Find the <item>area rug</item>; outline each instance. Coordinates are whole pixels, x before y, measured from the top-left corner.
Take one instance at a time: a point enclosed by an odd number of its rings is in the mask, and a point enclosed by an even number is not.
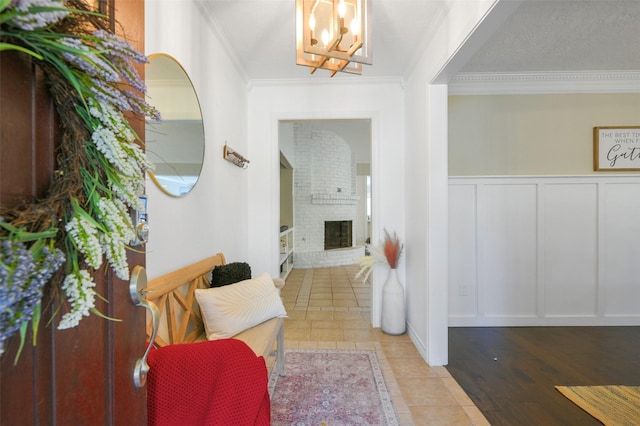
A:
[[[638,425],[640,422],[640,386],[618,386],[610,385],[608,386],[556,386],[555,388],[575,404],[606,425]]]
[[[353,425],[398,425],[398,421],[375,351],[353,350],[287,350],[285,354],[286,377],[280,377],[274,367],[269,378],[269,390],[271,398],[271,417],[272,425],[295,425],[300,426],[325,424],[330,426]]]

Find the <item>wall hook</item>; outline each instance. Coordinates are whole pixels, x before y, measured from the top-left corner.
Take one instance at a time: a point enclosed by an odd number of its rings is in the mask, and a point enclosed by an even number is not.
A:
[[[244,169],[248,168],[250,161],[240,154],[231,148],[227,146],[226,141],[225,143],[223,153],[224,159],[231,162],[237,166]]]

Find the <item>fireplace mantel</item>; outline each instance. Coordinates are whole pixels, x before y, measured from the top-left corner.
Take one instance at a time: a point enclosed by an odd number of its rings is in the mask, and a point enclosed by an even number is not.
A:
[[[323,204],[356,205],[360,199],[360,196],[351,194],[333,193],[316,193],[312,195],[312,204]]]

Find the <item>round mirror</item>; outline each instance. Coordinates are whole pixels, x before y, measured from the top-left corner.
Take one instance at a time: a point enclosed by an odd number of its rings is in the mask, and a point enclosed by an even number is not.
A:
[[[182,66],[173,58],[165,54],[150,55],[145,71],[145,78],[149,102],[161,113],[162,121],[147,121],[145,128],[146,151],[147,157],[155,166],[155,170],[149,173],[150,177],[161,190],[169,195],[179,197],[189,193],[198,180],[202,168],[204,153],[204,130],[202,116],[196,93],[190,80]]]

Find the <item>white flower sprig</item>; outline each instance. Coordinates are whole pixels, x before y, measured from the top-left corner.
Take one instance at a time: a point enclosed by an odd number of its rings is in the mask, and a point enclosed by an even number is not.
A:
[[[121,280],[129,280],[129,271],[126,256],[125,248],[135,236],[129,215],[124,214],[127,210],[123,203],[117,200],[113,200],[105,198],[101,198],[98,202],[99,215],[106,226],[106,232],[101,235],[101,241],[104,252],[111,266]]]
[[[91,218],[84,215],[76,215],[66,224],[65,228],[68,234],[75,243],[79,251],[85,255],[85,260],[92,268],[97,269],[102,265],[102,251],[99,237],[99,233],[95,223]]]
[[[71,310],[64,314],[58,326],[59,330],[75,327],[84,316],[88,316],[91,311],[95,308],[95,301],[96,293],[94,289],[95,283],[92,278],[86,270],[78,270],[66,276],[62,285],[62,289],[66,295],[68,301],[71,305]]]

